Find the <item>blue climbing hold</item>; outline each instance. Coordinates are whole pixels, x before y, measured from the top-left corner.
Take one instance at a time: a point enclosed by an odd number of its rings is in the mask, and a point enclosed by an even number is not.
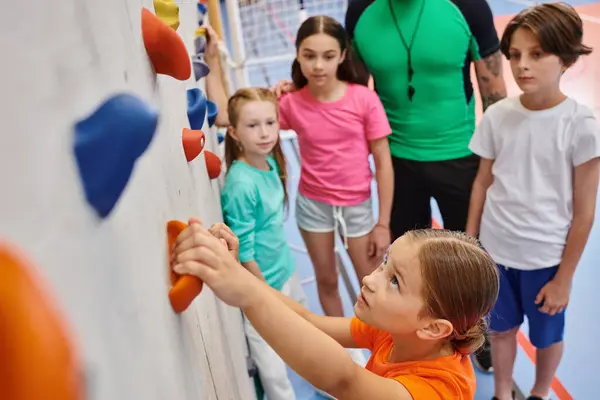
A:
[[[108,98],[91,115],[75,124],[74,152],[86,198],[89,203],[96,211],[100,217],[104,218],[108,216],[118,201],[129,180],[136,161],[146,150],[151,142],[158,123],[158,112],[139,98],[129,94],[121,94]]]
[[[218,113],[218,109],[217,105],[213,102],[209,100],[207,102],[207,118],[209,126],[210,127],[212,127],[215,123]]]
[[[225,137],[224,136],[221,132],[217,132],[218,144],[220,144],[224,141]]]
[[[206,115],[207,109],[207,100],[205,96],[200,89],[196,88],[187,90],[187,94],[188,106],[187,113],[190,126],[191,130],[201,130],[203,126]]]
[[[195,51],[196,55],[199,55],[204,53],[206,48],[206,38],[204,35],[200,35],[196,37],[194,42],[195,46]]]
[[[193,66],[196,80],[197,81],[203,78],[209,74],[210,73],[210,69],[206,63],[203,60],[200,55],[195,55],[192,59]]]

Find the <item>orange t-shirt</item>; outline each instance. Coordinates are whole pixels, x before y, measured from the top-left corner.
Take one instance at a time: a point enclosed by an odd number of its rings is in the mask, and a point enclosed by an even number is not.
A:
[[[393,345],[392,339],[390,334],[379,330],[366,324],[354,317],[351,323],[351,333],[355,342],[359,347],[368,349],[373,353],[365,368],[377,375],[398,381],[406,388],[415,400],[444,400],[448,399],[459,400],[472,400],[475,394],[476,382],[475,374],[470,358],[459,353],[449,356],[445,356],[430,360],[404,362],[400,363],[388,363],[387,360]]]

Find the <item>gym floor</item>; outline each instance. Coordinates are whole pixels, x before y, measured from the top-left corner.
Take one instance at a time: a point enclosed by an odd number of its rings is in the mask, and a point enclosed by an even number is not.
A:
[[[600,281],[599,270],[594,267],[600,265],[600,216],[597,217],[595,225],[577,271],[572,291],[570,304],[567,314],[567,325],[565,338],[566,350],[553,385],[552,398],[560,400],[579,399],[594,399],[596,391],[593,385],[593,371],[587,367],[593,367],[600,356],[600,349],[587,340],[587,334],[600,331],[600,319],[586,317],[600,302],[595,292]],[[584,22],[584,41],[596,50],[592,55],[579,61],[563,78],[563,90],[569,95],[598,111],[600,104],[597,98],[599,84],[595,82],[600,66],[600,46],[596,46],[596,40],[600,40],[600,2],[579,0],[566,2],[576,6]],[[284,148],[290,164],[290,207],[286,224],[288,240],[294,251],[297,270],[309,300],[310,307],[314,313],[323,313],[318,300],[312,267],[309,257],[301,251],[304,247],[294,219],[294,202],[299,174],[299,165],[295,158],[292,146],[288,141]],[[519,340],[519,349],[514,374],[515,382],[520,390],[526,395],[533,384],[535,376],[535,352],[527,337],[527,324],[524,323]],[[498,32],[500,36],[506,24],[514,14],[535,3],[527,0],[488,0],[494,13]],[[493,395],[493,375],[478,373],[476,400],[490,400]],[[321,398],[308,383],[290,371],[296,390],[298,400],[315,400]],[[340,290],[347,315],[352,315],[352,305],[343,282],[340,277]],[[516,95],[519,91],[506,64],[505,74],[509,95]],[[434,217],[441,221],[441,217],[433,200]],[[342,250],[342,257],[347,265],[351,265],[347,256]],[[358,290],[356,279],[352,276],[354,291]],[[251,79],[253,85],[266,85],[262,82]],[[343,15],[331,15],[339,20],[343,22]],[[272,77],[271,85],[280,78]],[[597,211],[600,215],[600,197]],[[273,75],[277,75],[277,71],[273,71]],[[312,15],[310,8],[307,12]],[[286,65],[285,70],[290,71]]]

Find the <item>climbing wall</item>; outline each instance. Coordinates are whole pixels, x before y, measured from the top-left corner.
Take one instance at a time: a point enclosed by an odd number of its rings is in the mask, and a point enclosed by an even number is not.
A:
[[[190,216],[198,216],[208,225],[221,221],[218,180],[219,166],[216,133],[209,123],[216,110],[203,98],[205,67],[197,53],[198,6],[193,2],[138,0],[31,0],[3,2],[0,6],[0,105],[0,332],[0,350],[10,342],[16,346],[10,357],[0,356],[0,385],[5,396],[5,384],[14,386],[12,393],[20,393],[16,383],[39,382],[37,398],[68,400],[78,398],[103,400],[136,399],[253,399],[254,390],[246,368],[247,348],[242,331],[240,310],[221,304],[205,286],[198,295],[199,287],[169,273],[167,226],[170,221],[186,222]],[[67,397],[56,390],[68,365],[83,387],[83,397]],[[23,367],[23,374],[7,378],[8,365]],[[62,329],[48,321],[60,318]],[[39,383],[53,381],[54,390]],[[155,22],[159,10],[164,24]],[[28,397],[14,395],[11,399],[22,400]],[[31,287],[27,273],[35,276]],[[43,296],[30,287],[42,288]],[[60,347],[49,338],[59,338]],[[74,362],[58,363],[67,357]],[[150,11],[142,17],[143,7]]]

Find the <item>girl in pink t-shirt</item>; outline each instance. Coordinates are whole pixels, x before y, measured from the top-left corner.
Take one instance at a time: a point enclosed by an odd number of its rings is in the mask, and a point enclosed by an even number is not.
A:
[[[328,16],[309,17],[299,28],[296,41],[297,55],[292,67],[293,88],[285,88],[288,93],[279,98],[280,127],[285,130],[291,129],[297,133],[302,158],[301,175],[296,203],[296,218],[304,241],[314,266],[320,301],[326,316],[344,316],[338,288],[338,276],[334,246],[334,231],[339,228],[360,282],[380,264],[391,239],[389,226],[394,187],[394,177],[387,137],[391,131],[384,109],[376,93],[370,89],[358,84],[359,76],[354,66],[345,31],[341,24]],[[219,74],[210,74],[205,78],[208,98],[220,105],[216,125],[227,126],[229,122],[226,107],[227,101]],[[375,162],[379,204],[378,221],[374,220],[371,196],[372,173],[369,161],[371,153]],[[206,54],[218,54],[216,42],[209,37]]]
[[[280,97],[280,127],[285,130],[290,129],[296,132],[301,154],[301,175],[296,203],[296,219],[315,270],[320,302],[327,316],[344,316],[338,288],[338,277],[334,247],[334,231],[339,228],[360,282],[379,265],[391,239],[389,226],[394,187],[393,170],[387,136],[392,132],[383,107],[376,93],[370,89],[359,84],[358,74],[351,59],[352,55],[343,26],[328,16],[315,16],[307,19],[299,28],[296,40],[297,55],[292,67],[292,77],[295,89]],[[377,223],[373,215],[371,185],[373,174],[368,160],[371,153],[374,159],[379,198],[379,215]]]

